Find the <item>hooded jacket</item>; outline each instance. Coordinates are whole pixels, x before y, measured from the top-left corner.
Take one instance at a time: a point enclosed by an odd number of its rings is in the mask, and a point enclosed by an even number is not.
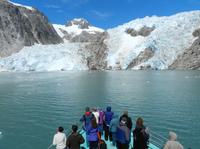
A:
[[[105,112],[105,123],[108,127],[109,126],[111,121],[114,114],[111,110],[111,107],[107,107],[106,111]]]
[[[122,118],[126,118],[127,120],[127,126],[131,131],[132,127],[132,120],[128,115],[124,114],[120,117],[120,118],[119,122],[120,120],[121,122]]]
[[[99,113],[99,124],[102,125],[103,123],[104,115],[105,117],[104,111],[100,110]]]
[[[177,140],[177,136],[176,133],[172,132],[169,133],[169,139],[170,137],[169,141],[167,141],[164,147],[164,149],[184,149],[182,145],[177,141],[175,140]]]

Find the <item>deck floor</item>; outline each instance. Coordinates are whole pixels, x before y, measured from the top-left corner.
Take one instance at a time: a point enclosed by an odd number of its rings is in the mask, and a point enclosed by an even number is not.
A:
[[[107,145],[107,149],[116,149],[116,146],[113,146],[112,142],[109,141],[105,141]],[[149,145],[149,149],[161,149],[156,146],[150,143]],[[89,149],[89,146],[88,148],[87,144],[85,140],[85,143],[81,145],[83,147],[87,149]],[[82,130],[80,133],[82,134],[85,139],[86,140],[86,135],[85,131]],[[131,141],[129,149],[130,148],[131,149],[133,146],[133,140],[131,136]],[[102,136],[103,141],[104,140],[104,136]]]

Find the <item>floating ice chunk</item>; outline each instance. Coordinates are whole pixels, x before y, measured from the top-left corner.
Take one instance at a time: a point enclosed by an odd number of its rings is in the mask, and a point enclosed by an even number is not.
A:
[[[2,138],[3,134],[0,130],[0,140]]]

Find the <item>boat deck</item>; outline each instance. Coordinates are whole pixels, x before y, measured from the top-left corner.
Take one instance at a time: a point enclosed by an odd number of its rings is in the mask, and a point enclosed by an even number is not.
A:
[[[110,149],[116,149],[116,146],[114,146],[113,147],[112,142],[108,141],[105,141],[107,145],[107,148]],[[161,149],[151,143],[149,143],[149,148],[147,149]],[[81,130],[80,133],[81,135],[82,133],[82,135],[85,139],[86,140],[86,134],[85,131]],[[85,143],[80,146],[83,147],[87,149],[89,148],[87,145],[86,141],[85,140]],[[131,149],[133,146],[132,147],[133,143],[133,139],[132,138],[134,137],[131,137],[131,141],[129,149],[130,148]],[[101,137],[104,138],[104,136]]]

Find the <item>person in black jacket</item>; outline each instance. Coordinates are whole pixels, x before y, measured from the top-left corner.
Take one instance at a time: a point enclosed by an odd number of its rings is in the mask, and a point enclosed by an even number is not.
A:
[[[127,120],[127,126],[131,131],[132,127],[132,120],[128,115],[128,111],[124,111],[123,115],[120,117],[119,122],[123,119],[121,118],[126,118]]]
[[[71,134],[67,139],[66,143],[66,147],[68,147],[70,149],[80,149],[80,145],[84,143],[85,141],[82,135],[77,132],[78,128],[78,126],[76,125],[72,125],[72,133]]]
[[[148,149],[149,138],[149,134],[148,130],[143,124],[143,119],[139,117],[136,122],[136,126],[133,132],[133,137],[134,141],[133,142],[133,147],[134,145],[133,149]]]

